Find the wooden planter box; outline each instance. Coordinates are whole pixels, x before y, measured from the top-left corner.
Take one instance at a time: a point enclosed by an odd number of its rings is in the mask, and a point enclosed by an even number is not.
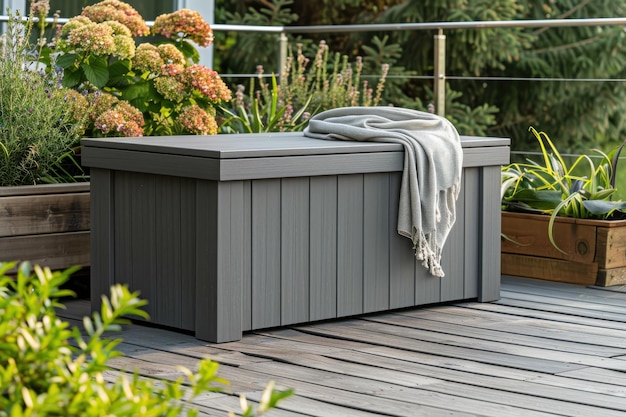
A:
[[[626,284],[626,220],[616,221],[588,220],[559,217],[555,222],[554,233],[556,243],[565,253],[559,252],[548,240],[548,228],[549,216],[520,213],[502,212],[502,255],[501,262],[503,274],[585,285],[598,285],[605,286]]]
[[[0,261],[29,261],[55,269],[62,269],[75,265],[88,266],[90,261],[90,183],[75,183],[28,186],[0,187]]]
[[[82,163],[91,168],[92,219],[91,308],[99,308],[100,294],[107,293],[112,283],[126,283],[149,301],[148,310],[154,323],[194,331],[197,338],[217,342],[239,339],[244,331],[461,299],[495,300],[499,298],[500,272],[500,237],[499,211],[500,165],[509,161],[509,139],[463,137],[464,163],[462,191],[457,206],[458,217],[443,254],[444,279],[433,277],[415,259],[410,240],[396,234],[396,220],[404,148],[396,144],[327,141],[306,138],[300,133],[165,137],[83,140]]]

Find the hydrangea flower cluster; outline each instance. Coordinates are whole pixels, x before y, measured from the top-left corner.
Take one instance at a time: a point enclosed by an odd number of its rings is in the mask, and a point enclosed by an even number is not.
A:
[[[196,63],[197,53],[190,40],[201,46],[209,46],[213,41],[213,34],[210,27],[197,12],[185,9],[162,15],[156,19],[149,42],[136,42],[135,38],[150,34],[148,27],[137,11],[120,0],[106,0],[84,8],[82,14],[71,19],[60,30],[52,56],[57,56],[55,64],[63,69],[63,85],[84,94],[87,99],[86,103],[75,96],[81,107],[87,106],[88,120],[85,133],[91,136],[129,136],[183,134],[217,134],[217,124],[214,105],[233,99],[231,92],[216,71]]]
[[[214,39],[212,31],[209,24],[205,22],[199,13],[195,11],[187,9],[182,9],[172,13],[162,15],[157,17],[152,28],[152,33],[162,35],[168,38],[176,37],[183,38],[188,38],[197,44],[202,47],[206,47],[212,44]]]
[[[101,23],[109,21],[115,21],[119,22],[128,28],[131,32],[133,36],[144,36],[149,34],[150,30],[141,16],[133,7],[126,3],[116,0],[105,0],[91,6],[87,6],[82,10],[82,15],[97,23]]]
[[[180,114],[177,118],[177,121],[183,125],[188,130],[195,134],[210,135],[216,134],[218,126],[214,117],[197,105],[193,104],[183,108]]]

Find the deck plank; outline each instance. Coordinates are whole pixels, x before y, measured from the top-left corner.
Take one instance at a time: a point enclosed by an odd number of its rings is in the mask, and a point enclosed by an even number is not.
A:
[[[219,375],[231,382],[222,393],[210,393],[196,398],[189,406],[198,408],[200,416],[225,416],[229,410],[239,414],[239,395],[244,394],[252,404],[257,403],[267,382],[273,379],[279,388],[294,387],[297,393],[279,404],[268,416],[368,417],[373,416],[550,416],[623,416],[626,412],[626,293],[620,289],[592,288],[503,276],[500,301],[491,303],[459,302],[366,315],[347,319],[323,321],[248,332],[241,341],[213,345],[199,340],[190,334],[142,324],[126,325],[121,333],[112,335],[124,339],[118,349],[125,355],[112,360],[108,378],[136,371],[143,377],[161,381],[173,380],[183,375],[175,366],[182,365],[194,369],[203,357],[220,362]],[[78,326],[80,317],[88,312],[86,300],[68,301],[68,310],[59,314]]]

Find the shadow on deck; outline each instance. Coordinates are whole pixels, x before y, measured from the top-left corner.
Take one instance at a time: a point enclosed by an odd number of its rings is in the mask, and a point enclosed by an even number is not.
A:
[[[224,393],[202,395],[194,404],[204,416],[225,416],[228,410],[239,410],[239,393],[257,401],[266,383],[274,379],[279,387],[295,387],[296,395],[283,401],[269,416],[495,416],[624,416],[626,412],[626,291],[623,287],[591,288],[503,276],[501,300],[491,303],[463,302],[284,328],[250,332],[241,341],[215,345],[200,341],[189,335],[141,325],[129,325],[120,336],[125,340],[119,347],[125,356],[112,360],[111,376],[134,369],[150,378],[175,379],[181,375],[175,364],[194,368],[200,358],[209,357],[221,363],[219,375],[231,382]],[[74,318],[88,312],[88,302],[79,300],[68,304],[66,317]]]

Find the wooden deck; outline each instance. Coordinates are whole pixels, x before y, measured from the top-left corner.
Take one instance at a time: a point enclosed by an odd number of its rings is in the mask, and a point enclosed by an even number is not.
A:
[[[124,340],[120,347],[126,356],[112,360],[112,375],[134,369],[147,377],[169,379],[180,376],[175,364],[193,368],[200,358],[209,357],[221,363],[219,375],[231,382],[226,393],[203,395],[195,404],[205,416],[225,416],[227,410],[239,410],[238,394],[243,393],[251,400],[259,399],[266,382],[274,379],[279,387],[295,387],[296,395],[280,403],[280,409],[269,412],[269,416],[513,416],[557,416],[605,417],[626,415],[626,293],[619,288],[603,289],[504,277],[500,301],[493,303],[468,302],[411,309],[350,319],[248,333],[240,342],[211,345],[184,334],[138,325],[129,326],[121,335]]]

